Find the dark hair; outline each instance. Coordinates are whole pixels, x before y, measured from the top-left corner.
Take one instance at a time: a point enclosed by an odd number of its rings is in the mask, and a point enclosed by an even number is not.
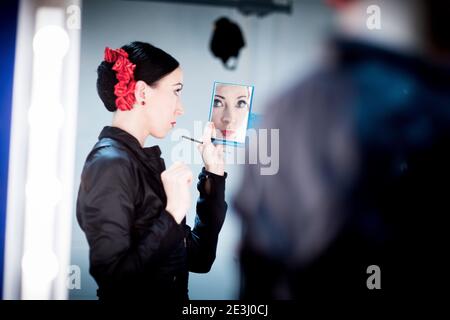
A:
[[[145,81],[148,85],[153,86],[157,84],[157,81],[173,71],[179,66],[179,62],[169,54],[158,48],[148,43],[135,41],[127,45],[120,47],[127,52],[129,60],[136,65],[134,73],[134,78],[136,81],[140,80]],[[119,82],[116,78],[116,72],[112,70],[113,63],[102,61],[97,69],[97,91],[100,98],[103,102],[108,111],[115,112],[117,108],[115,101],[117,98],[114,93],[114,86]]]

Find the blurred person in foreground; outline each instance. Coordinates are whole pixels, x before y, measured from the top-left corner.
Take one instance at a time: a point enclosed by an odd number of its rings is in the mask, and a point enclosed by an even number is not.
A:
[[[328,44],[326,61],[315,73],[295,85],[268,106],[264,128],[279,129],[280,171],[275,175],[261,175],[259,164],[246,167],[242,185],[234,204],[243,221],[243,237],[240,249],[241,275],[241,299],[299,299],[305,297],[373,296],[380,292],[385,297],[410,296],[435,293],[446,279],[444,244],[448,242],[446,216],[450,211],[448,184],[450,177],[450,37],[447,32],[450,13],[447,5],[438,1],[367,1],[329,1],[336,9],[337,27]],[[381,10],[381,30],[368,30],[366,9],[371,5],[378,5]],[[374,273],[372,264],[379,268],[377,279],[369,279]],[[379,290],[369,288],[374,282]]]

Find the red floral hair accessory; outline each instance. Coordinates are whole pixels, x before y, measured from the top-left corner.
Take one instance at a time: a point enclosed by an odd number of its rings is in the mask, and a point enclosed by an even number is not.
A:
[[[134,95],[136,81],[134,79],[134,72],[136,65],[130,62],[128,58],[128,53],[124,50],[120,48],[115,50],[105,47],[104,60],[110,63],[114,63],[112,70],[116,71],[116,76],[118,83],[114,87],[114,93],[117,97],[115,101],[117,108],[123,111],[132,109],[135,102],[135,93]]]

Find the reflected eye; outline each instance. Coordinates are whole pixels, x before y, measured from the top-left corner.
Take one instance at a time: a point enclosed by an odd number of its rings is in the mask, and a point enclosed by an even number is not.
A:
[[[243,108],[247,107],[248,104],[247,103],[245,100],[239,100],[236,106],[238,108]]]
[[[222,101],[218,100],[219,99],[214,99],[214,102],[213,107],[223,107],[223,105]]]
[[[175,89],[174,94],[177,96],[179,96],[181,92],[182,89],[180,88],[176,90]]]

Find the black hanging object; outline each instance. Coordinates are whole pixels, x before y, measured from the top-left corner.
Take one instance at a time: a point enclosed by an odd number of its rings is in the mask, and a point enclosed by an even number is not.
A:
[[[240,28],[237,24],[231,21],[227,17],[222,17],[215,21],[215,27],[210,44],[210,49],[215,57],[219,58],[223,62],[225,69],[232,70],[236,69],[237,63],[237,59],[239,55],[239,51],[246,45]]]

